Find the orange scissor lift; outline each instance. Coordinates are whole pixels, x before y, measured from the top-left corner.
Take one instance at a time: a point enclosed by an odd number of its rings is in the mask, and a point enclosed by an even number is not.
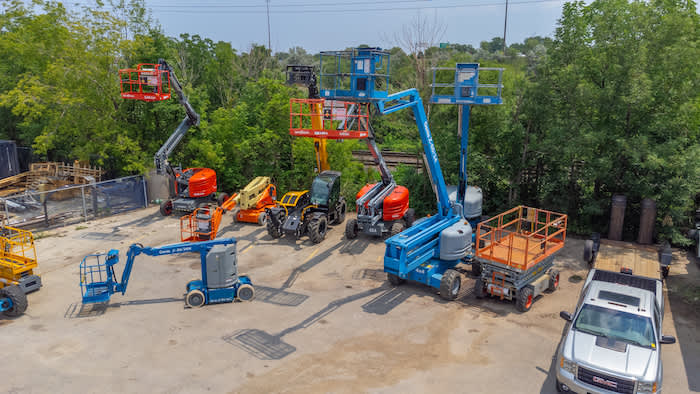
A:
[[[476,235],[476,249],[475,258],[481,273],[475,284],[475,294],[478,299],[489,295],[502,299],[515,300],[517,309],[522,312],[528,311],[531,307],[534,299],[546,290],[553,291],[557,289],[560,277],[559,273],[554,267],[554,258],[556,253],[563,248],[566,239],[567,215],[541,209],[523,206],[518,206],[478,224]]]

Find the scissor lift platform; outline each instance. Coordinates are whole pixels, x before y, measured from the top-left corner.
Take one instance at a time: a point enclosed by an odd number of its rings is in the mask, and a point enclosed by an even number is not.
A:
[[[476,248],[474,269],[480,275],[475,285],[475,294],[479,299],[487,295],[495,296],[501,299],[516,300],[516,307],[523,312],[529,310],[535,297],[546,290],[555,291],[559,284],[559,272],[553,268],[555,254],[563,248],[566,236],[567,216],[563,214],[524,206],[518,206],[478,224],[476,235]]]

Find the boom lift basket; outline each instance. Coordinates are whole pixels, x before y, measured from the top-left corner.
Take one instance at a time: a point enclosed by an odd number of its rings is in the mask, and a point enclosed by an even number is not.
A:
[[[5,285],[15,284],[25,275],[31,274],[33,269],[37,267],[36,251],[34,243],[33,234],[29,231],[4,226],[0,226],[0,280],[4,281]],[[3,287],[0,283],[0,288]]]
[[[109,300],[113,289],[117,283],[113,267],[118,261],[118,251],[111,249],[108,253],[88,255],[80,262],[80,283],[83,303],[94,303],[105,302]]]
[[[165,70],[161,70],[159,64],[143,63],[137,65],[137,69],[119,69],[120,81],[121,97],[125,99],[134,99],[148,102],[169,100],[171,95],[169,71]]]
[[[299,137],[310,137],[328,139],[362,139],[368,137],[369,113],[369,103],[357,103],[333,100],[317,99],[290,99],[290,134]],[[322,110],[324,115],[320,115],[319,106]]]
[[[517,270],[526,271],[562,248],[566,237],[567,215],[540,209],[523,206],[518,206],[478,224],[476,236],[476,257],[485,261],[502,264]]]
[[[355,48],[347,51],[325,51],[320,53],[320,96],[324,98],[365,102],[382,100],[388,96],[390,68],[390,52],[377,48]]]

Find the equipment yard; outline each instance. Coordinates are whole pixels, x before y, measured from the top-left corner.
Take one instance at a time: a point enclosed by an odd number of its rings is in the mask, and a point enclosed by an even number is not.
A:
[[[216,392],[266,393],[271,392],[502,392],[555,393],[554,358],[566,322],[559,317],[560,310],[573,311],[589,267],[582,261],[583,240],[570,238],[553,262],[562,277],[558,291],[536,298],[529,313],[519,313],[512,302],[493,298],[476,299],[473,293],[475,277],[463,270],[461,292],[454,302],[443,301],[435,289],[412,281],[392,288],[383,270],[385,244],[375,237],[344,238],[344,224],[331,227],[324,242],[315,245],[306,236],[299,240],[270,238],[264,226],[232,222],[231,215],[224,215],[218,235],[237,239],[239,273],[250,275],[255,284],[255,300],[184,308],[185,283],[201,274],[198,252],[158,257],[140,256],[134,264],[129,290],[124,296],[117,292],[107,304],[82,304],[79,283],[79,264],[85,255],[114,248],[124,255],[132,242],[154,247],[179,242],[179,219],[163,216],[153,207],[35,235],[43,289],[28,295],[30,307],[20,318],[0,317],[0,346],[5,354],[1,392]],[[664,380],[663,393],[700,392],[700,339],[697,335],[698,311],[671,293],[666,304],[663,334],[676,336],[677,343],[663,346]],[[699,278],[697,262],[685,252],[676,250],[665,289]],[[118,277],[125,265],[115,265]]]

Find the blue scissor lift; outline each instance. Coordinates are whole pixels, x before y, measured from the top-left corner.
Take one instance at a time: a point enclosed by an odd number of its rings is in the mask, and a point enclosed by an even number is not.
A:
[[[413,112],[423,146],[427,172],[437,198],[437,211],[435,215],[417,220],[413,226],[386,240],[384,268],[390,282],[397,285],[408,279],[440,289],[441,296],[447,299],[457,298],[461,285],[459,273],[452,268],[471,255],[472,227],[464,217],[464,196],[466,192],[466,144],[469,134],[462,132],[462,162],[460,166],[460,197],[455,198],[459,203],[451,200],[443,176],[420,95],[416,88],[389,94],[389,53],[378,48],[360,48],[347,51],[321,52],[320,95],[324,98],[348,101],[369,102],[375,104],[380,115],[386,115],[409,107]],[[500,104],[501,76],[499,72],[496,95],[487,96],[479,95],[478,63],[455,71],[454,94],[442,97],[450,102],[463,105]],[[468,115],[462,129],[468,131]]]

